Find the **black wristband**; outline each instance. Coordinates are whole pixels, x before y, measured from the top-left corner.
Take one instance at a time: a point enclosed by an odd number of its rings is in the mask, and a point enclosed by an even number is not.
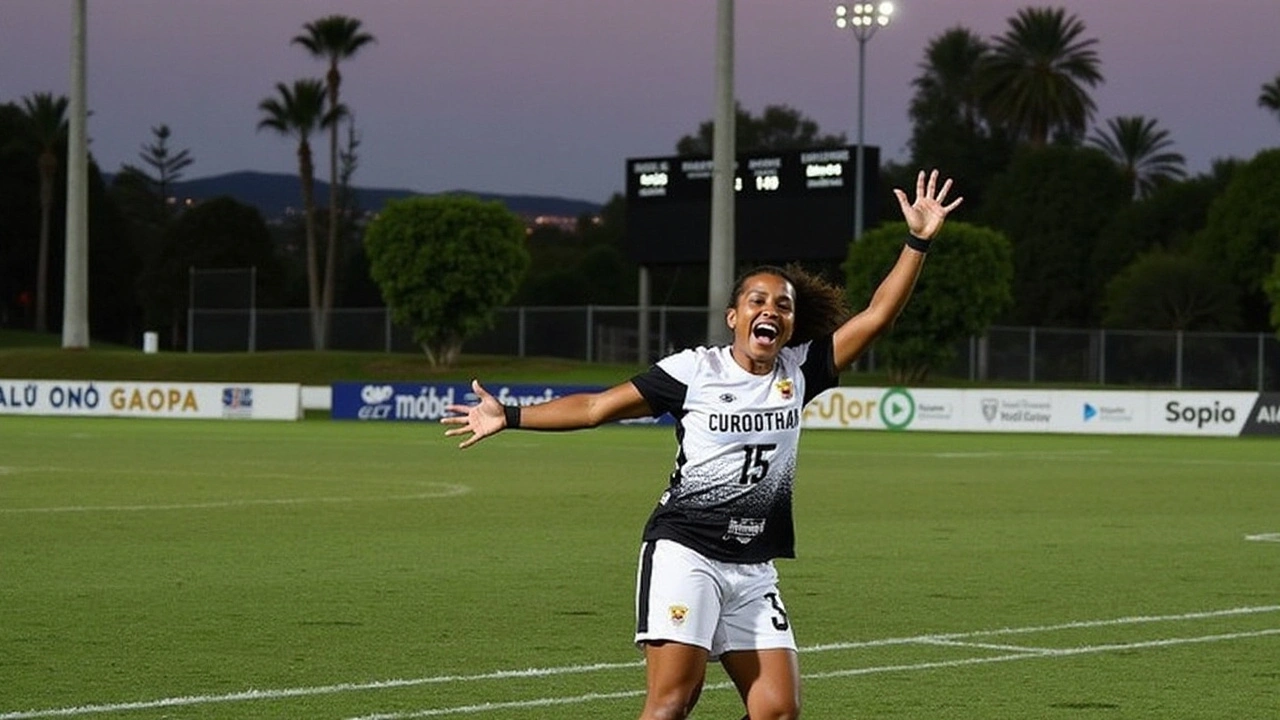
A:
[[[923,254],[928,252],[931,242],[917,237],[909,233],[906,237],[905,243],[907,247]]]
[[[503,405],[506,424],[506,429],[517,429],[520,427],[521,413],[521,407],[518,405]]]

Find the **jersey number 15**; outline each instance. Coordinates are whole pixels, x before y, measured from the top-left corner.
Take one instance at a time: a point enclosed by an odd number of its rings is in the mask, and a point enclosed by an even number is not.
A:
[[[739,484],[743,485],[756,484],[766,477],[769,469],[769,463],[768,454],[776,450],[777,444],[744,445],[744,459]]]

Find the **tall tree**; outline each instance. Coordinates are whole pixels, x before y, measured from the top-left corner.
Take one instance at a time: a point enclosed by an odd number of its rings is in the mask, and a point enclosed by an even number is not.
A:
[[[304,25],[304,33],[294,37],[292,43],[303,46],[312,56],[329,62],[325,82],[330,108],[341,108],[339,98],[342,77],[339,68],[340,62],[354,57],[361,48],[376,41],[374,36],[361,31],[362,22],[358,19],[336,14],[323,17]],[[336,272],[341,233],[337,192],[339,177],[338,122],[329,126],[329,148],[330,152],[328,241],[326,246],[323,294],[321,302],[325,336],[328,336],[329,318],[333,308],[336,282]]]
[[[172,131],[165,123],[151,128],[154,140],[151,144],[142,146],[142,151],[139,156],[145,164],[152,168],[155,176],[140,170],[145,177],[149,178],[158,194],[161,205],[164,209],[163,216],[168,217],[168,200],[171,186],[182,177],[182,171],[194,162],[187,148],[171,155],[168,143]]]
[[[1042,148],[1022,147],[1007,170],[993,179],[982,208],[973,209],[976,221],[1004,233],[1013,242],[1015,269],[1013,287],[1015,302],[1003,322],[1046,327],[1091,327],[1098,321],[1091,263],[1102,229],[1121,208],[1130,204],[1123,175],[1103,153],[1097,148],[1050,145]]]
[[[1242,330],[1259,331],[1269,328],[1269,301],[1263,289],[1263,283],[1280,249],[1280,148],[1262,150],[1256,156],[1233,171],[1226,187],[1212,202],[1204,228],[1191,239],[1190,244],[1203,264],[1225,270],[1231,280],[1241,291]]]
[[[1096,107],[1087,90],[1102,82],[1095,38],[1082,38],[1086,27],[1075,15],[1067,16],[1062,8],[1024,8],[1008,21],[1008,29],[1005,34],[995,39],[993,50],[984,70],[985,100],[992,115],[1014,133],[1037,147],[1045,145],[1052,133],[1059,132],[1075,137],[1081,136]]]
[[[1111,280],[1106,287],[1104,325],[1117,328],[1198,331],[1221,331],[1234,330],[1239,321],[1238,287],[1215,267],[1208,268],[1192,254],[1156,248],[1140,256]]]
[[[55,97],[50,93],[35,93],[23,99],[27,123],[28,135],[39,152],[38,165],[40,188],[40,210],[41,216],[38,252],[36,286],[35,331],[40,333],[47,332],[48,300],[48,274],[51,216],[54,200],[54,188],[58,164],[58,152],[67,142],[68,122],[66,115],[69,99],[64,96]]]
[[[735,130],[736,138],[736,152],[748,152],[793,149],[811,147],[842,146],[848,143],[844,134],[825,135],[815,121],[787,105],[768,105],[759,117],[754,116],[738,104],[736,108]],[[680,155],[712,155],[714,122],[709,120],[701,123],[695,134],[684,136],[677,141],[676,152]]]
[[[918,383],[926,379],[930,371],[945,367],[955,357],[956,347],[968,337],[981,333],[1012,303],[1013,253],[1010,240],[998,231],[961,222],[948,223],[929,252],[942,254],[947,272],[923,273],[916,284],[912,300],[888,333],[876,341],[877,364],[888,366],[892,383]],[[863,306],[870,300],[887,269],[893,265],[902,249],[902,238],[907,231],[905,222],[883,224],[851,244],[843,266],[846,290],[852,307]]]
[[[984,40],[966,28],[955,27],[932,39],[926,47],[925,58],[919,65],[921,72],[911,83],[916,90],[909,111],[913,118],[921,114],[926,108],[945,111],[964,131],[977,132],[983,120],[981,81],[980,72],[992,49]]]
[[[1270,82],[1263,85],[1258,100],[1258,105],[1275,113],[1280,117],[1280,75],[1276,75],[1278,76]]]
[[[317,350],[323,350],[327,345],[325,314],[321,307],[316,235],[314,185],[314,163],[310,140],[312,135],[337,123],[343,115],[343,107],[326,107],[324,82],[314,79],[298,79],[291,87],[282,83],[276,84],[277,95],[262,100],[258,105],[263,114],[257,126],[259,130],[270,129],[283,136],[296,139],[300,181],[304,210],[309,305],[312,319],[313,347]]]
[[[1120,168],[1130,183],[1131,198],[1140,199],[1150,196],[1158,184],[1186,177],[1184,156],[1171,150],[1173,143],[1167,130],[1157,128],[1155,119],[1138,116],[1120,116],[1108,120],[1106,131],[1098,130],[1089,138],[1089,143],[1103,150]]]
[[[423,348],[432,366],[449,366],[458,358],[464,340],[492,327],[495,310],[508,302],[519,286],[529,264],[523,222],[502,204],[463,196],[439,196],[390,200],[367,229],[364,238],[372,277],[378,284],[395,322],[412,328],[415,341]]]
[[[955,27],[932,39],[926,47],[923,61],[919,65],[920,73],[913,81],[914,93],[907,111],[913,125],[910,141],[911,159],[903,174],[889,185],[914,182],[916,167],[946,167],[973,206],[981,205],[984,190],[993,176],[1007,166],[1012,154],[1013,143],[1006,132],[990,123],[983,105],[982,90],[982,71],[991,51],[988,43],[967,28]],[[896,199],[885,193],[885,209],[891,213],[881,217],[892,217],[897,214]],[[881,170],[886,180],[892,180],[898,169],[887,167]]]

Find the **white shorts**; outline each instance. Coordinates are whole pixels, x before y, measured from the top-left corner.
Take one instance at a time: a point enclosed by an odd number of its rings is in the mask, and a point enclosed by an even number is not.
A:
[[[741,650],[796,649],[794,637],[777,585],[777,573],[772,562],[745,564],[723,562],[710,559],[674,541],[659,540],[642,544],[637,578],[636,606],[637,626],[635,641],[638,646],[651,641],[674,641],[708,649],[713,660],[727,652]]]

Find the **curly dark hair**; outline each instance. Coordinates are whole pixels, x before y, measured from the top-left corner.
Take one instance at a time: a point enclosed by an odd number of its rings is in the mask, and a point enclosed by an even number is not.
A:
[[[843,289],[808,271],[798,264],[790,263],[785,267],[770,265],[761,265],[748,270],[739,276],[730,294],[728,308],[735,307],[743,292],[745,283],[752,276],[763,274],[772,274],[787,280],[795,288],[795,323],[792,337],[786,345],[796,346],[830,333],[842,324],[851,315]]]

